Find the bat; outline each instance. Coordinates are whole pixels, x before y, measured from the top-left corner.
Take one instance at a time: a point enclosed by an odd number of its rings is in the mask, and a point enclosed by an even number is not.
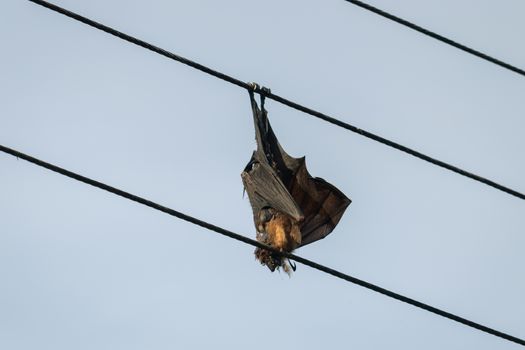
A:
[[[326,237],[336,226],[352,201],[335,187],[323,179],[311,176],[306,169],[305,157],[293,158],[283,150],[270,125],[267,112],[264,107],[264,95],[261,95],[261,108],[257,105],[253,90],[249,91],[254,123],[257,147],[241,175],[245,191],[248,195],[249,201],[252,208],[257,240],[282,252],[288,252]],[[272,272],[280,268],[289,274],[296,267],[279,255],[257,247],[254,254],[261,264],[267,266]]]

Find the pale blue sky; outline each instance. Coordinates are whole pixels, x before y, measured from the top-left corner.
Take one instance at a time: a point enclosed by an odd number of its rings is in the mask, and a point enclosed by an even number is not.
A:
[[[253,248],[0,153],[0,349],[267,349],[275,344],[287,349],[517,349],[518,346],[299,265],[293,277],[271,272],[254,261]],[[245,81],[257,81],[278,94],[521,191],[525,192],[525,103],[525,78],[424,36],[340,0],[110,1],[59,0],[55,3]],[[7,0],[0,2],[0,143],[248,236],[255,237],[250,206],[242,194],[241,172],[255,146],[248,94],[240,89],[23,0]],[[285,149],[294,156],[306,155],[310,173],[328,179],[354,200],[336,230],[326,239],[298,250],[298,254],[365,280],[521,338],[525,338],[525,202],[273,102],[266,104],[275,131]],[[525,5],[524,1],[377,0],[369,3],[525,69]]]

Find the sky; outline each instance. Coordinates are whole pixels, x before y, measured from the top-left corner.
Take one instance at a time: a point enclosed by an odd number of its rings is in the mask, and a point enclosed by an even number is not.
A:
[[[515,349],[519,346],[332,277],[300,264],[291,279],[285,273],[272,273],[253,259],[254,248],[4,154],[0,154],[0,349],[267,349],[274,346],[291,349]],[[254,81],[287,98],[525,193],[525,130],[524,77],[422,35],[341,0],[291,0],[101,1],[55,0],[56,4],[247,82]],[[10,147],[252,238],[256,236],[248,200],[244,197],[240,174],[256,146],[248,94],[244,90],[23,0],[7,0],[0,2],[0,144]],[[519,199],[269,100],[266,105],[274,131],[289,155],[306,156],[309,172],[334,184],[353,200],[337,228],[325,239],[298,250],[297,254],[364,280],[520,338],[525,338],[525,202]],[[371,4],[524,69],[525,3],[521,1],[369,0]]]

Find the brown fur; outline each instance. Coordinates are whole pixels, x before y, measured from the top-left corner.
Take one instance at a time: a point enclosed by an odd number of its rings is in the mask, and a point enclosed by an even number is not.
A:
[[[269,244],[279,250],[282,251],[290,252],[300,245],[301,239],[300,231],[297,222],[285,214],[278,212],[265,224],[265,230],[269,238]]]
[[[272,208],[266,208],[261,210],[258,216],[258,221],[257,226],[259,231],[258,240],[275,248],[283,252],[291,252],[301,244],[301,234],[298,222],[289,216]],[[282,267],[288,273],[290,273],[290,269],[285,260],[268,251],[257,248],[255,253],[257,258],[262,264],[266,265],[273,271],[277,268]]]

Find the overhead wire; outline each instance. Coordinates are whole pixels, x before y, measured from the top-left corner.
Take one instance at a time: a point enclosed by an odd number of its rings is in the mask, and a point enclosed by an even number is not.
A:
[[[295,109],[335,125],[406,153],[435,165],[494,188],[521,199],[525,201],[525,194],[519,192],[515,190],[478,175],[437,159],[405,146],[337,119],[294,102],[259,87],[254,87],[250,84],[171,52],[129,35],[68,10],[51,3],[41,0],[27,0],[47,8],[129,42],[194,68],[208,74],[245,89],[251,89],[261,95]]]
[[[521,345],[525,346],[525,340],[516,337],[437,308],[378,286],[294,254],[280,251],[274,248],[247,237],[212,224],[138,196],[95,180],[73,172],[23,153],[19,151],[0,145],[0,151],[1,151],[39,166],[73,179],[106,191],[116,195],[186,221],[244,243],[267,250],[317,270],[392,298],[438,315],[484,332]]]
[[[187,215],[156,203],[64,169],[9,148],[0,145],[0,150],[4,152],[25,160],[37,165],[144,205],[213,231],[256,247],[263,248],[323,272],[433,313],[487,333],[525,346],[525,340],[507,334],[412,299],[359,279],[293,254],[280,252],[271,247],[241,235]],[[480,182],[522,199],[525,199],[525,195],[489,180],[423,154],[419,152],[346,123],[296,103],[257,87],[253,90],[258,93],[283,104],[311,115],[384,144],[402,151],[429,162]],[[60,13],[103,31],[204,72],[245,89],[253,89],[252,85],[165,50],[104,25],[45,1],[37,0],[28,0]],[[524,71],[457,43],[361,2],[346,0],[360,6],[415,29],[439,40],[446,39],[444,42],[504,67],[525,75]]]
[[[413,23],[382,10],[371,5],[358,0],[343,0],[345,1],[372,12],[416,31],[430,37],[466,52],[470,54],[497,65],[519,74],[525,77],[525,70],[519,68],[510,64],[495,58],[484,53],[466,46],[453,40],[436,33]]]

